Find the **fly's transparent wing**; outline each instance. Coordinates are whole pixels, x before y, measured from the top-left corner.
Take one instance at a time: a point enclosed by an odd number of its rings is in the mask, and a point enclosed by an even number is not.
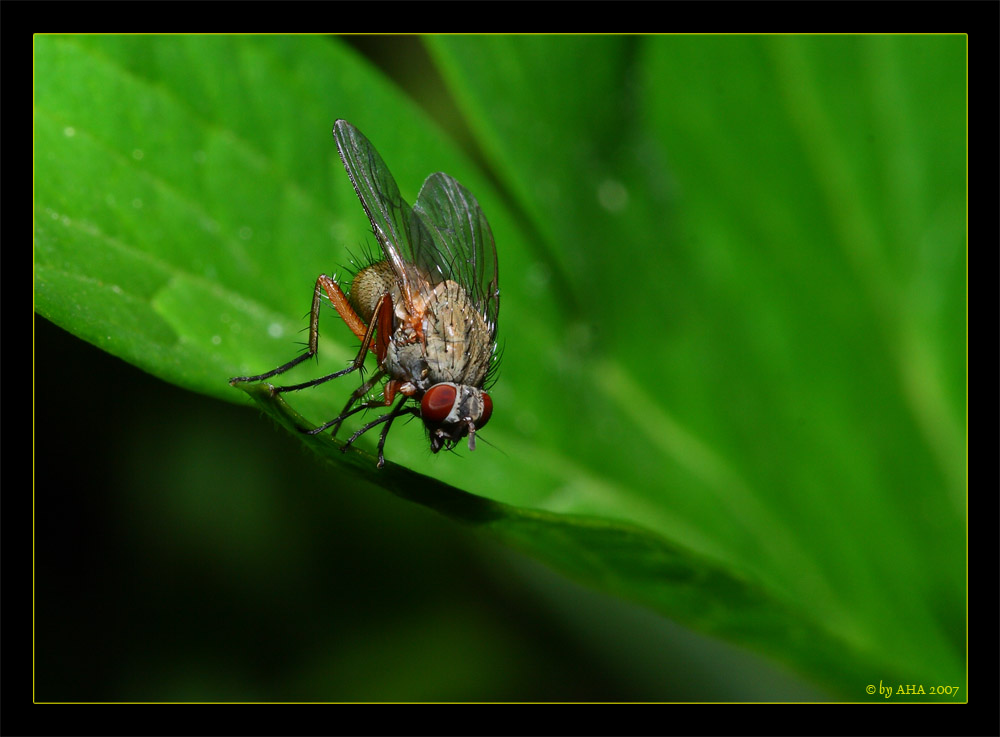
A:
[[[402,282],[404,296],[408,299],[418,287],[416,274],[410,265],[414,263],[412,243],[422,243],[432,239],[420,218],[412,216],[411,209],[401,196],[397,185],[387,166],[370,141],[354,126],[342,119],[334,123],[333,134],[340,157],[371,224],[374,233],[387,259]]]
[[[474,195],[453,177],[440,172],[430,175],[424,182],[413,209],[413,220],[423,220],[429,237],[411,240],[413,262],[429,275],[431,281],[438,282],[450,279],[463,287],[480,313],[484,315],[495,336],[499,308],[498,265],[495,244],[490,226]]]

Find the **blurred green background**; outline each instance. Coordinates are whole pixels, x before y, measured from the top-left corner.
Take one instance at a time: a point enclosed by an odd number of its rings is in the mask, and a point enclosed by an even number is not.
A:
[[[36,432],[36,700],[866,700],[870,681],[965,686],[965,40],[964,36],[833,37],[37,37],[35,47],[35,308]],[[393,429],[387,458],[508,505],[641,527],[622,551],[584,548],[583,535],[522,546],[527,555],[325,465],[255,411],[185,391],[241,402],[226,377],[273,367],[294,355],[315,274],[338,270],[372,238],[328,134],[335,117],[350,119],[373,141],[410,200],[430,171],[447,170],[476,193],[494,229],[500,257],[502,362],[494,419],[477,453],[431,458],[416,425]],[[760,621],[741,616],[744,598],[710,576],[690,581],[645,564],[642,551],[664,543],[682,552],[685,573],[720,572],[769,604]],[[304,378],[344,361],[354,349],[326,310],[320,366],[302,367]],[[349,389],[323,388],[288,401],[316,423],[334,416]],[[588,588],[568,580],[537,560],[579,573]],[[725,645],[672,623],[671,617],[736,644]],[[68,385],[70,402],[51,391]]]

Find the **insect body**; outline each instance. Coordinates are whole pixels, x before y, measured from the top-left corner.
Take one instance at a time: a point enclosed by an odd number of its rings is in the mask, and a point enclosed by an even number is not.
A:
[[[263,375],[231,378],[230,384],[258,381],[283,373],[315,354],[318,348],[318,316],[323,293],[362,343],[358,355],[347,369],[304,383],[274,388],[275,392],[300,390],[361,369],[369,349],[376,354],[379,369],[353,392],[340,416],[308,432],[316,434],[332,426],[335,435],[344,419],[366,409],[391,405],[398,395],[400,400],[390,411],[364,426],[347,440],[344,449],[373,427],[384,424],[378,445],[378,467],[384,465],[384,442],[394,419],[407,413],[421,418],[428,433],[432,452],[452,448],[467,435],[470,450],[475,450],[475,433],[485,425],[492,413],[492,400],[483,389],[495,354],[499,300],[497,256],[491,229],[475,197],[455,179],[444,173],[431,174],[424,183],[413,208],[408,207],[384,161],[361,131],[341,119],[332,128],[338,151],[385,258],[357,272],[347,295],[333,278],[321,274],[316,281],[310,318],[308,351],[303,355]],[[384,379],[384,401],[364,400],[365,395]]]

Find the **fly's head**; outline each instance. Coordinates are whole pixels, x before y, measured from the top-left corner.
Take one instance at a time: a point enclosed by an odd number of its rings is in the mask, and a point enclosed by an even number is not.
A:
[[[493,409],[492,400],[486,392],[475,387],[447,382],[432,385],[421,398],[421,417],[429,434],[432,452],[437,453],[443,448],[450,451],[464,436],[469,435],[469,450],[475,450],[475,433],[489,421]]]

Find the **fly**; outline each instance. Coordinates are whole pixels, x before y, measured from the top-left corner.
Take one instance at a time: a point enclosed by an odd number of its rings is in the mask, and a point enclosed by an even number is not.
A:
[[[334,278],[319,275],[313,292],[307,352],[263,375],[231,378],[230,385],[265,380],[283,373],[315,355],[318,349],[318,322],[323,293],[361,343],[359,352],[348,368],[310,381],[272,389],[276,393],[305,389],[362,369],[368,350],[376,355],[378,369],[353,392],[339,417],[307,432],[315,435],[331,427],[334,437],[345,419],[364,410],[389,406],[399,398],[391,410],[359,429],[345,442],[344,451],[365,432],[384,424],[378,444],[378,468],[384,465],[384,443],[394,419],[407,414],[422,418],[433,453],[452,449],[467,435],[470,450],[475,450],[475,435],[490,419],[493,407],[489,394],[483,389],[495,354],[499,299],[497,254],[491,229],[474,195],[454,178],[441,172],[427,176],[412,209],[402,198],[392,174],[369,140],[347,121],[337,120],[332,130],[337,149],[385,258],[358,271],[346,294]],[[384,379],[383,400],[365,400],[366,395]]]

